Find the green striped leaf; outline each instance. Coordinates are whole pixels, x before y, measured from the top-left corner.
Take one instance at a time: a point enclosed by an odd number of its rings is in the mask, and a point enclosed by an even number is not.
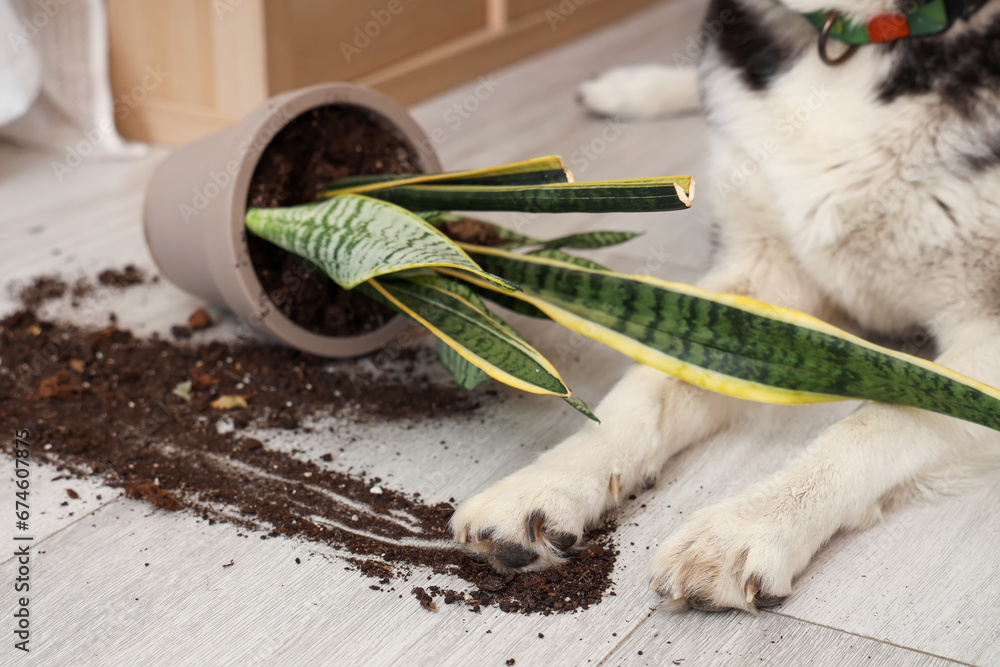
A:
[[[285,208],[251,209],[246,214],[246,227],[255,234],[316,264],[341,287],[350,289],[374,277],[414,268],[444,266],[474,274],[505,291],[517,291],[517,286],[502,278],[483,272],[468,255],[442,233],[419,217],[395,205],[358,195],[346,195],[320,202]]]
[[[590,410],[586,404],[582,400],[575,396],[564,397],[565,401],[580,412],[592,420],[596,422],[600,423],[600,419],[593,413]]]
[[[469,361],[496,379],[529,392],[565,396],[570,393],[552,365],[506,323],[490,312],[472,290],[463,284],[439,275],[416,275],[396,279],[372,280],[368,283],[394,306],[420,323]]]
[[[633,276],[588,270],[537,257],[521,256],[494,249],[479,249],[471,254],[487,269],[501,273],[522,285],[520,297],[566,327],[620,350],[627,355],[707,389],[751,400],[795,404],[846,399],[866,399],[927,409],[1000,430],[1000,391],[939,365],[871,344],[807,315],[744,297],[709,293],[687,285],[671,283],[646,276]]]
[[[546,314],[528,302],[508,296],[507,294],[482,287],[477,283],[469,282],[468,286],[481,297],[488,299],[494,303],[519,314],[540,319],[550,319]]]
[[[492,175],[469,178],[453,178],[441,182],[451,185],[490,186],[536,185],[571,182],[572,174],[563,168],[550,169],[528,172]]]
[[[471,391],[491,379],[489,375],[481,369],[468,361],[455,350],[444,342],[439,340],[438,350],[441,363],[452,375],[460,388]]]
[[[694,183],[690,176],[669,177],[615,181],[514,186],[439,185],[434,184],[394,185],[365,191],[367,195],[413,210],[477,210],[543,212],[551,213],[572,212],[638,212],[680,210],[690,207],[694,196]]]
[[[527,253],[528,255],[553,260],[570,264],[588,269],[600,271],[610,271],[606,267],[587,259],[571,255],[560,250],[547,248],[544,248]]]
[[[611,231],[598,231],[585,233],[574,234],[546,241],[542,244],[544,248],[558,249],[562,248],[579,249],[594,249],[612,246],[626,242],[640,235],[640,233]]]
[[[463,388],[471,389],[483,382],[481,373],[514,387],[533,393],[559,395],[573,407],[592,420],[599,421],[582,400],[572,395],[551,363],[502,320],[493,315],[467,285],[435,274],[423,274],[383,280],[372,280],[360,287],[363,291],[414,319],[439,338],[440,343],[450,348],[453,352],[441,354],[442,361]]]
[[[327,198],[343,194],[357,194],[371,192],[384,188],[410,184],[429,183],[487,186],[562,183],[573,181],[573,176],[559,156],[548,156],[504,165],[481,169],[429,174],[386,174],[353,176],[331,183],[318,197]]]

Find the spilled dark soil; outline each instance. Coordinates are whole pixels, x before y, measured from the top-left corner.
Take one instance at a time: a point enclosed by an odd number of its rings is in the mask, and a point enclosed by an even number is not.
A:
[[[378,581],[371,588],[409,597],[429,611],[438,609],[438,603],[464,605],[474,611],[494,604],[504,611],[547,614],[588,608],[609,594],[616,551],[608,532],[591,536],[592,546],[563,569],[502,576],[453,548],[446,528],[452,504],[423,502],[419,497],[385,487],[380,479],[330,470],[331,453],[311,462],[270,448],[242,431],[248,427],[307,431],[312,418],[333,415],[359,423],[372,421],[409,423],[445,417],[460,419],[478,409],[474,395],[435,383],[419,372],[420,349],[406,348],[393,363],[405,380],[360,375],[350,362],[331,368],[328,361],[282,347],[254,344],[197,343],[197,334],[184,344],[157,338],[141,339],[113,324],[98,331],[40,319],[36,308],[50,299],[83,298],[93,286],[81,280],[72,286],[46,276],[21,291],[23,309],[0,319],[0,422],[31,429],[32,439],[47,444],[37,450],[39,458],[70,474],[95,477],[163,510],[192,512],[211,521],[228,521],[270,537],[296,538],[323,543],[347,553],[352,567]],[[431,587],[397,591],[395,585],[420,566],[467,582],[456,590]],[[109,285],[123,289],[146,280],[139,272],[105,272]]]

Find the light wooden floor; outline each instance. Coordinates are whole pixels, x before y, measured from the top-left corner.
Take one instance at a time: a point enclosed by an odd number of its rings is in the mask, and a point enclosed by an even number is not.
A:
[[[853,406],[833,407],[765,408],[758,422],[694,448],[671,463],[663,484],[625,506],[617,536],[622,552],[615,575],[617,595],[587,612],[543,618],[509,615],[490,608],[480,615],[447,605],[430,614],[410,598],[369,591],[370,581],[344,569],[329,549],[313,543],[241,538],[231,525],[208,525],[191,514],[155,512],[91,481],[71,481],[82,497],[64,506],[66,483],[48,469],[34,476],[35,536],[31,599],[32,654],[14,656],[10,614],[0,614],[0,664],[160,664],[502,665],[511,657],[520,665],[810,665],[1000,663],[1000,489],[980,488],[934,505],[896,511],[871,531],[838,537],[800,577],[793,597],[773,612],[676,615],[649,609],[657,600],[646,588],[649,551],[691,512],[758,479],[793,456],[810,436]],[[670,58],[696,30],[702,3],[680,0],[493,76],[499,87],[457,126],[448,109],[475,93],[475,82],[418,106],[413,113],[426,129],[442,128],[446,140],[437,146],[448,168],[472,167],[552,153],[565,155],[581,179],[695,173],[703,192],[712,188],[702,174],[705,126],[698,117],[617,127],[582,114],[572,99],[579,80],[612,65]],[[152,267],[139,227],[143,188],[162,151],[141,162],[82,165],[57,183],[50,157],[0,145],[0,312],[14,307],[6,292],[12,282],[53,270],[71,277],[129,261]],[[278,434],[268,446],[303,449],[308,457],[345,447],[332,466],[363,468],[394,486],[434,501],[467,497],[495,478],[514,470],[581,424],[581,418],[556,400],[511,399],[487,411],[475,438],[459,420],[428,423],[408,431],[389,425],[350,432],[339,441]],[[647,270],[670,279],[691,280],[704,270],[707,258],[706,209],[697,205],[689,213],[637,216],[548,216],[531,224],[531,233],[558,235],[572,229],[611,228],[647,230],[644,239],[602,255],[601,261],[626,272]],[[163,283],[115,294],[100,292],[72,317],[102,325],[113,308],[124,326],[148,333],[181,322],[198,302]],[[592,343],[561,356],[564,334],[541,323],[518,323],[535,343],[562,363],[568,381],[594,406],[627,364],[623,358]],[[13,493],[11,460],[0,456],[0,553],[9,554]],[[0,609],[12,609],[15,562],[7,556],[0,566]],[[442,438],[461,445],[444,452],[431,446]],[[5,449],[17,424],[3,424]],[[589,145],[596,159],[581,157]],[[402,447],[404,457],[386,456]]]

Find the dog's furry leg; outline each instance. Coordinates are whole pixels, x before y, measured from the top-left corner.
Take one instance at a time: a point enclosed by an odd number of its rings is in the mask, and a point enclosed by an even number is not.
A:
[[[695,67],[674,67],[657,64],[643,64],[611,69],[579,85],[578,95],[581,102],[588,110],[599,115],[641,119],[695,112],[701,108]]]
[[[753,404],[702,390],[644,366],[636,366],[618,383],[596,410],[605,422],[589,425],[521,470],[500,481],[461,505],[451,520],[452,532],[458,541],[502,571],[535,569],[561,563],[581,542],[582,533],[630,493],[654,481],[666,461],[678,451],[718,431]],[[716,291],[738,292],[766,299],[786,294],[788,284],[799,284],[793,306],[816,312],[820,309],[819,291],[809,288],[782,245],[746,240],[740,253],[725,263],[723,270],[709,275],[701,284]]]
[[[822,545],[840,530],[862,528],[877,520],[885,503],[918,487],[927,488],[963,468],[984,469],[983,461],[996,465],[1000,456],[1000,432],[925,411],[871,402],[824,432],[795,462],[785,469],[730,498],[696,512],[654,555],[651,586],[667,597],[668,603],[708,610],[735,608],[750,610],[777,603],[791,592],[793,578],[802,571]],[[965,328],[940,359],[943,364],[995,386],[1000,384],[1000,324],[992,322]]]
[[[563,562],[581,542],[582,532],[632,491],[654,481],[665,461],[675,452],[723,427],[738,411],[739,401],[712,394],[675,380],[650,367],[636,365],[618,383],[596,410],[603,420],[603,424],[591,424],[541,456],[535,462],[500,481],[459,506],[451,522],[454,538],[501,571],[538,569]]]

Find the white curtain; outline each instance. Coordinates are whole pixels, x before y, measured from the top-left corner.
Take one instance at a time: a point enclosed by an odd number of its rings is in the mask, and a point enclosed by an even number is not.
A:
[[[86,144],[88,156],[127,156],[144,152],[144,146],[126,143],[116,131],[114,123],[114,106],[108,67],[108,41],[106,11],[103,0],[0,0],[0,34],[6,50],[0,66],[0,136],[19,143],[60,153],[77,149]]]
[[[0,127],[24,115],[38,96],[41,84],[40,71],[37,53],[31,42],[18,37],[22,28],[19,16],[8,0],[0,0],[0,35],[8,37],[0,42]]]

